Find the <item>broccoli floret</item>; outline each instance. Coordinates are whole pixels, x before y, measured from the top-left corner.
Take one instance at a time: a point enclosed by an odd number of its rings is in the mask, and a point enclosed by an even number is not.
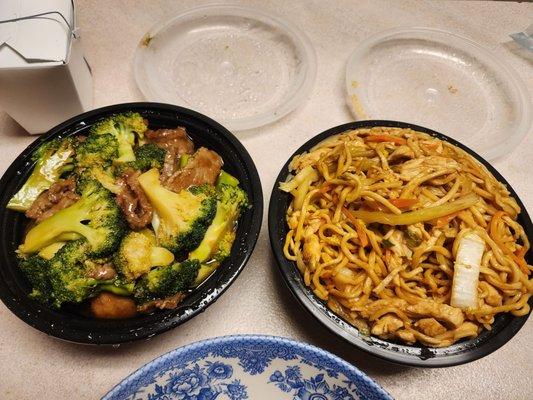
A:
[[[162,148],[153,143],[149,143],[143,145],[134,150],[135,158],[135,163],[136,169],[144,172],[152,168],[156,168],[160,169],[163,165],[166,151]]]
[[[180,253],[192,250],[198,246],[202,240],[209,225],[213,219],[216,208],[216,194],[214,188],[208,185],[198,186],[183,190],[178,193],[172,192],[161,185],[159,178],[159,173],[157,169],[152,169],[139,176],[138,180],[147,197],[155,211],[155,217],[153,223],[155,233],[159,244],[175,253]]]
[[[156,168],[160,169],[163,167],[166,151],[162,148],[152,143],[148,143],[139,147],[134,150],[135,160],[130,162],[121,164],[116,167],[115,175],[121,176],[126,169],[130,168],[144,172],[152,168]]]
[[[99,135],[90,135],[82,142],[77,146],[76,153],[76,165],[78,174],[84,176],[91,176],[96,179],[107,189],[116,194],[122,189],[115,184],[115,180],[112,166],[113,160],[118,157],[118,143],[115,137],[110,134],[101,134]]]
[[[49,262],[49,278],[51,285],[51,290],[50,295],[53,305],[58,308],[65,302],[79,303],[91,295],[98,283],[97,279],[86,277],[87,268],[85,262],[87,259],[87,252],[91,250],[88,242],[82,239],[68,243],[59,250]]]
[[[88,272],[95,262],[88,257],[91,247],[87,240],[82,239],[67,243],[60,249],[48,263],[48,278],[50,283],[49,300],[54,306],[58,308],[65,302],[78,303],[104,290],[113,292],[122,295],[132,295],[134,286],[125,284],[118,279],[106,280],[98,280],[88,276]],[[95,260],[97,261],[106,262],[102,260]]]
[[[130,162],[135,160],[133,148],[136,136],[142,141],[144,134],[148,127],[144,119],[139,113],[131,112],[114,115],[100,121],[91,127],[90,133],[98,135],[105,134],[110,134],[114,136],[118,143],[118,157],[113,161],[116,163]]]
[[[38,224],[27,233],[24,243],[19,247],[19,251],[24,254],[32,254],[53,243],[65,238],[65,233],[75,233],[83,236],[90,244],[90,255],[95,257],[108,255],[116,250],[125,232],[125,222],[120,209],[115,202],[112,194],[95,180],[91,179],[78,181],[78,190],[81,196],[79,200],[70,206],[61,210]]]
[[[202,263],[194,284],[196,286],[203,282],[220,264],[224,260],[230,256],[231,249],[236,237],[235,226],[242,210],[249,205],[246,193],[237,186],[238,181],[229,180],[230,184],[217,182],[218,194],[217,209],[216,214],[203,239],[199,246],[189,254],[189,259],[197,259]]]
[[[127,281],[131,281],[150,271],[153,267],[170,265],[174,260],[174,254],[167,249],[157,246],[154,234],[149,230],[144,230],[140,232],[130,232],[123,238],[118,250],[114,257],[114,264],[118,271],[122,273]]]
[[[73,169],[73,157],[74,149],[71,138],[65,139],[58,139],[42,144],[33,155],[32,158],[36,163],[30,176],[19,191],[12,197],[6,207],[16,211],[27,211],[38,196],[47,189],[54,183],[58,181],[63,174]]]
[[[217,189],[220,189],[223,184],[226,184],[232,186],[238,186],[239,182],[237,178],[236,178],[230,174],[223,170],[222,170],[219,175],[217,179],[216,185]]]
[[[49,276],[49,270],[50,268],[49,261],[37,255],[35,255],[26,259],[22,259],[19,265],[30,283],[33,289],[30,295],[30,297],[35,299],[42,303],[46,303],[50,302],[52,290],[52,288]]]
[[[206,263],[201,264],[198,273],[194,282],[192,286],[195,287],[199,285],[205,280],[219,267],[221,263],[214,259]]]
[[[196,279],[193,286],[197,286],[210,276],[220,265],[222,261],[223,261],[230,256],[232,246],[235,240],[236,236],[236,230],[231,230],[226,233],[218,243],[216,252],[211,256],[209,261],[202,263],[200,268]]]
[[[181,263],[177,263],[167,266],[155,268],[140,278],[135,287],[134,297],[138,303],[143,303],[151,300],[164,298],[188,290],[194,282],[201,264],[196,260],[187,260]]]
[[[198,247],[189,254],[189,259],[197,259],[202,263],[210,259],[217,252],[218,262],[229,256],[235,236],[233,232],[238,219],[242,210],[248,206],[248,199],[245,191],[237,186],[226,184],[220,184],[217,194],[218,199],[215,217],[207,230],[203,239]]]
[[[38,253],[38,255],[46,260],[48,260],[52,259],[55,254],[66,244],[66,241],[61,240],[53,243],[41,249]],[[71,240],[74,240],[81,239],[81,237],[77,237],[80,235],[78,235]],[[61,237],[57,240],[62,239]]]
[[[118,143],[116,139],[113,135],[108,133],[109,134],[94,135],[90,135],[83,141],[78,144],[76,148],[76,162],[78,168],[87,169],[91,169],[96,165],[102,168],[106,168],[110,166],[115,158],[118,156]]]
[[[225,234],[222,238],[218,244],[216,252],[212,256],[213,259],[219,262],[221,262],[230,256],[231,250],[234,242],[236,238],[236,230],[232,229]]]

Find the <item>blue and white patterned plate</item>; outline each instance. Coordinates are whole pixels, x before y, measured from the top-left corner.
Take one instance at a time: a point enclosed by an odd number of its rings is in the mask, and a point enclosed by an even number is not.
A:
[[[244,336],[228,336],[195,343],[172,351],[150,362],[132,374],[110,391],[102,400],[242,400],[246,399],[255,400],[353,400],[357,399],[380,400],[389,400],[393,398],[366,375],[352,365],[332,354],[313,346],[279,337],[246,335]]]

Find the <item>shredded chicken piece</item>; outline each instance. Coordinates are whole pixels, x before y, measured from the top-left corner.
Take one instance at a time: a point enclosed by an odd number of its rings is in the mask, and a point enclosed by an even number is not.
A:
[[[332,277],[335,284],[340,290],[345,290],[345,291],[354,285],[354,282],[357,277],[356,273],[352,269],[345,267],[339,268],[341,269],[336,269],[336,273]]]
[[[149,130],[145,132],[145,136],[148,142],[153,143],[166,150],[166,153],[161,175],[162,181],[168,179],[177,169],[176,165],[179,159],[182,154],[192,154],[194,151],[194,144],[188,136],[184,127],[178,127],[174,129],[167,129]]]
[[[460,326],[464,321],[464,317],[462,312],[460,309],[441,303],[436,302],[432,300],[424,300],[414,305],[409,305],[406,309],[408,316],[414,318],[432,317],[439,321],[440,321],[451,327],[456,328]]]
[[[474,338],[477,337],[478,333],[481,328],[479,327],[475,324],[467,321],[468,322],[464,322],[461,326],[454,330],[454,341],[456,341],[466,337],[470,338]]]
[[[121,207],[130,227],[136,230],[142,229],[148,225],[151,221],[153,212],[152,207],[138,181],[138,178],[141,172],[130,169],[127,169],[122,176],[115,182],[123,189],[116,195],[116,202]]]
[[[370,335],[370,330],[368,325],[365,319],[358,317],[357,313],[348,309],[344,307],[336,300],[332,297],[330,297],[327,302],[328,306],[337,314],[355,326],[362,334],[366,335]]]
[[[397,229],[392,229],[383,237],[386,239],[392,244],[391,251],[399,257],[404,257],[411,258],[412,254],[412,250],[408,246],[404,237],[403,232]]]
[[[298,223],[300,216],[300,211],[294,211],[287,219],[287,223],[290,229],[296,229],[297,225],[298,227]]]
[[[304,236],[310,235],[312,234],[316,234],[320,228],[321,224],[321,219],[319,218],[310,218],[308,222],[308,226],[305,228],[304,232]],[[298,214],[299,216],[299,211]]]
[[[407,301],[403,299],[399,298],[390,298],[386,299],[381,299],[373,302],[362,310],[361,311],[361,315],[368,318],[373,314],[379,310],[383,308],[392,307],[396,308],[400,310],[404,310],[408,305]]]
[[[300,155],[295,156],[292,160],[289,165],[289,170],[292,171],[297,170],[301,170],[309,165],[315,164],[320,158],[323,154],[327,153],[328,149],[322,149],[317,151],[313,151],[310,153],[304,153]]]
[[[423,240],[427,240],[431,237],[430,234],[425,231],[423,222],[422,224],[421,222],[411,225],[406,226],[406,233],[408,237],[410,237],[417,242],[418,242],[415,247],[419,245]]]
[[[399,172],[401,180],[410,181],[422,172],[428,173],[444,169],[460,170],[460,166],[458,162],[448,157],[434,156],[428,156],[426,157],[422,157],[410,160],[404,163],[399,166]]]
[[[377,321],[372,328],[371,333],[374,335],[384,338],[392,338],[397,330],[403,327],[404,325],[403,321],[399,318],[391,314],[387,314],[381,318],[377,320]]]
[[[447,225],[447,226],[443,228],[443,232],[446,238],[452,238],[454,239],[457,235],[459,231],[459,230],[457,226],[453,226]]]
[[[47,218],[50,217],[60,210],[68,207],[74,203],[79,199],[79,195],[75,193],[76,185],[74,179],[70,178],[69,179],[61,180],[55,183],[47,190],[39,195],[32,204],[30,208],[26,212],[26,216],[33,219],[38,223]]]
[[[440,236],[441,236],[442,232],[440,229],[438,229],[434,228],[432,233],[430,237],[425,242],[424,240],[424,245],[428,248],[435,245]]]
[[[403,145],[399,147],[398,147],[389,155],[388,159],[389,163],[399,162],[399,161],[407,159],[412,159],[416,156],[415,155],[413,151],[409,146]]]
[[[87,277],[99,280],[107,280],[115,278],[117,274],[114,268],[113,269],[113,264],[109,262],[104,264],[98,264],[91,261],[86,261],[91,264],[88,270]]]
[[[178,192],[191,186],[206,184],[214,184],[220,173],[223,163],[222,158],[215,152],[201,146],[196,152],[185,167],[177,171],[165,181],[162,182],[166,187],[173,191]]]
[[[187,296],[183,293],[178,293],[174,295],[163,299],[159,299],[147,302],[138,306],[137,310],[142,313],[147,313],[152,311],[156,309],[173,309],[177,307],[180,302]]]
[[[424,318],[419,320],[414,324],[417,329],[424,334],[428,336],[434,337],[441,334],[445,333],[447,329],[434,318]]]
[[[309,234],[304,238],[303,252],[302,254],[304,262],[305,262],[309,265],[310,269],[314,271],[320,259],[321,253],[321,247],[319,239],[317,235],[313,234]]]
[[[413,344],[416,342],[416,338],[413,332],[409,331],[405,329],[401,329],[396,332],[396,336],[400,338],[402,340],[409,344]]]

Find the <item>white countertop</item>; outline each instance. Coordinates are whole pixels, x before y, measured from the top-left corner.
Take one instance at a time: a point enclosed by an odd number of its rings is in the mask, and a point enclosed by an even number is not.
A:
[[[334,337],[300,308],[282,280],[270,250],[266,220],[267,207],[274,180],[286,159],[306,140],[326,129],[353,120],[344,102],[344,67],[348,56],[359,41],[378,31],[398,26],[421,25],[449,30],[473,38],[512,65],[526,82],[529,93],[533,93],[533,62],[520,58],[501,44],[510,40],[507,34],[525,29],[533,19],[533,4],[505,2],[405,1],[311,1],[256,0],[239,2],[282,15],[297,25],[310,36],[318,57],[318,73],[316,83],[308,101],[293,113],[274,124],[239,135],[255,162],[261,177],[265,199],[263,228],[253,255],[240,277],[219,300],[200,315],[180,327],[146,341],[117,347],[92,347],[66,343],[47,336],[25,324],[0,303],[0,399],[98,399],[123,378],[150,360],[177,347],[199,340],[222,335],[251,333],[279,335],[297,339],[322,347],[346,359],[375,379],[397,399],[531,399],[533,395],[533,318],[529,320],[518,334],[500,350],[480,360],[461,366],[443,369],[419,369],[396,366],[371,357]],[[155,23],[176,13],[204,2],[193,1],[78,0],[78,17],[87,56],[93,70],[96,107],[117,103],[142,100],[132,75],[132,62],[135,46],[144,33]],[[531,132],[519,147],[494,165],[516,190],[529,212],[533,213],[533,184],[528,171],[533,171],[533,136]],[[4,113],[0,113],[0,173],[4,172],[13,159],[35,138],[28,135]]]

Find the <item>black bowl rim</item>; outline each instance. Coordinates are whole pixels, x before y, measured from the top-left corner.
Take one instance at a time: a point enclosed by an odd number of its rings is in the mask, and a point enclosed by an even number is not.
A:
[[[283,256],[282,239],[276,236],[280,220],[279,216],[282,211],[285,216],[286,210],[284,206],[284,195],[278,188],[279,183],[285,180],[289,172],[288,167],[293,157],[304,152],[329,137],[353,129],[367,128],[383,126],[388,127],[407,128],[428,134],[450,143],[462,149],[479,161],[495,176],[497,180],[504,184],[518,203],[521,209],[520,219],[531,242],[533,238],[533,225],[525,207],[516,193],[503,176],[488,162],[472,150],[454,139],[438,132],[418,125],[399,121],[383,120],[363,120],[351,122],[330,128],[311,138],[298,148],[289,158],[281,170],[274,183],[269,203],[268,224],[270,242],[277,264],[286,284],[301,306],[307,310],[312,316],[331,332],[361,350],[372,355],[396,364],[418,367],[429,367],[434,368],[454,366],[474,361],[488,355],[504,345],[516,334],[525,323],[531,312],[521,317],[515,317],[494,336],[489,340],[458,354],[445,354],[436,356],[431,352],[444,350],[448,348],[436,349],[426,347],[405,346],[395,343],[380,340],[372,336],[366,337],[357,333],[357,329],[346,322],[329,310],[303,283],[299,272],[293,262],[289,261]],[[411,349],[420,348],[420,355],[399,352],[402,347]],[[392,349],[384,348],[374,345],[378,341],[391,344]],[[533,296],[528,302],[533,308]],[[529,251],[528,262],[533,257]]]
[[[253,205],[250,229],[246,233],[246,243],[248,249],[238,266],[232,274],[220,280],[216,291],[207,294],[186,308],[177,308],[175,314],[165,317],[160,323],[134,330],[130,330],[105,336],[92,337],[85,332],[70,329],[52,330],[48,324],[39,319],[38,313],[28,313],[12,298],[10,290],[4,279],[0,279],[0,298],[7,308],[23,321],[32,327],[46,334],[69,342],[85,344],[108,345],[127,343],[149,338],[170,330],[184,323],[204,311],[220,297],[237,278],[249,260],[257,242],[262,224],[263,212],[263,198],[261,182],[257,169],[250,155],[241,142],[228,130],[219,123],[200,113],[186,108],[170,104],[153,102],[130,102],[111,105],[95,109],[73,117],[52,128],[25,148],[9,166],[0,180],[0,192],[4,188],[7,180],[16,175],[18,168],[16,164],[21,160],[29,157],[40,144],[81,123],[88,118],[96,117],[102,114],[118,113],[129,111],[163,111],[175,113],[177,117],[186,116],[207,125],[227,140],[241,159],[245,170],[249,176],[252,195],[255,201]]]

